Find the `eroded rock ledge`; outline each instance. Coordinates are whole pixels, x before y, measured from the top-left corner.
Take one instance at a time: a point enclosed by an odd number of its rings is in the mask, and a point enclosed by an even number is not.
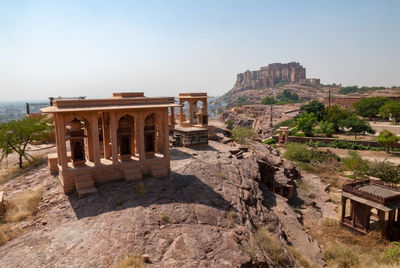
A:
[[[286,203],[285,199],[277,196],[268,190],[270,182],[291,183],[299,174],[293,165],[280,157],[275,149],[262,145],[253,146],[240,160],[230,154],[231,146],[211,141],[209,146],[194,149],[182,148],[171,150],[171,175],[162,179],[147,178],[141,181],[130,182],[120,181],[111,182],[98,186],[98,193],[81,199],[63,194],[57,179],[48,174],[46,167],[42,167],[36,171],[35,176],[30,175],[19,177],[7,183],[6,187],[25,185],[18,182],[27,181],[31,187],[41,187],[44,193],[34,221],[22,235],[8,242],[0,248],[0,267],[31,266],[52,267],[57,266],[80,267],[107,267],[126,254],[134,252],[148,255],[150,259],[149,267],[295,267],[296,261],[289,249],[290,245],[298,246],[300,240],[302,247],[309,250],[304,253],[313,263],[323,264],[318,246],[301,228],[295,231],[301,234],[294,237],[292,228],[288,231],[273,209],[281,202]],[[273,255],[265,246],[265,237],[260,237],[259,230],[266,230],[278,243],[283,259]],[[287,216],[297,220],[295,215],[288,212]]]

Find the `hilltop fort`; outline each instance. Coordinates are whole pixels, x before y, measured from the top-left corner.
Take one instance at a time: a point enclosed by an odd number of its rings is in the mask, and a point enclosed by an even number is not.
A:
[[[270,87],[282,82],[299,82],[306,78],[306,69],[299,63],[295,62],[291,62],[286,64],[278,63],[274,63],[264,67],[261,67],[260,70],[252,71],[247,70],[246,72],[237,74],[237,79],[234,88],[237,91],[241,91],[251,89],[258,89],[263,88]]]

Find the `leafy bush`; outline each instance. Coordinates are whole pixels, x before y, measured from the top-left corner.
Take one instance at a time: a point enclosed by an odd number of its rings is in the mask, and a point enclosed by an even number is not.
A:
[[[385,263],[391,264],[398,265],[400,264],[400,246],[398,242],[395,242],[393,247],[386,250],[385,251],[382,256],[382,261]]]
[[[270,145],[272,144],[276,144],[276,140],[272,138],[266,140],[262,143]]]
[[[319,125],[320,127],[321,132],[324,134],[328,137],[333,137],[331,136],[335,133],[334,124],[330,122],[325,121],[321,121]]]
[[[237,127],[232,130],[232,137],[234,141],[240,144],[246,144],[251,140],[258,138],[258,136],[251,128],[243,127]]]
[[[266,105],[275,104],[276,102],[276,100],[272,97],[265,97],[261,102],[261,103]]]
[[[297,133],[294,133],[293,136],[300,137],[306,137],[306,134],[301,132]]]
[[[349,171],[353,171],[354,176],[358,178],[359,177],[364,177],[368,170],[368,162],[364,160],[354,151],[349,151],[349,156],[342,159],[343,166],[345,170]]]
[[[317,117],[312,113],[311,113],[304,112],[300,114],[296,121],[298,130],[302,130],[305,134],[307,136],[312,136],[313,134],[313,128],[317,121]]]
[[[289,90],[284,90],[281,94],[277,95],[276,99],[280,102],[283,103],[295,103],[300,101],[298,94],[295,93]]]
[[[233,123],[234,122],[230,120],[226,120],[228,121],[225,121],[225,126],[226,124],[227,129],[232,130],[234,128]]]
[[[290,143],[286,148],[286,150],[284,156],[288,159],[293,161],[297,161],[305,163],[309,163],[310,162],[312,158],[312,154],[311,152],[305,145],[297,143]]]
[[[382,147],[376,147],[368,145],[365,145],[349,141],[337,140],[328,143],[324,143],[320,141],[315,141],[309,140],[311,141],[306,142],[306,145],[316,148],[319,147],[327,147],[343,149],[358,150],[365,150],[380,151],[385,149]]]
[[[311,156],[312,162],[325,163],[331,162],[333,161],[340,162],[340,157],[334,153],[328,150],[326,151],[322,151],[314,150],[315,149],[311,150]]]
[[[393,164],[387,161],[377,161],[373,162],[369,162],[368,164],[368,168],[366,172],[367,175],[379,178],[384,181],[394,183],[398,183],[400,180],[400,167]]]

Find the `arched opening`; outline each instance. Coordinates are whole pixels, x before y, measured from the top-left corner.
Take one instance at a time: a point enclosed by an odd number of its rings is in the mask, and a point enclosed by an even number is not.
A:
[[[182,121],[185,122],[189,122],[189,103],[188,101],[184,101],[182,104],[183,117]]]
[[[197,124],[201,125],[202,126],[207,126],[208,124],[208,113],[207,108],[203,101],[199,100],[196,105],[197,111],[196,113],[197,117]]]
[[[117,143],[119,158],[121,161],[125,161],[131,159],[131,156],[135,154],[135,134],[134,119],[132,116],[128,115],[124,115],[119,119],[118,123],[117,136],[118,136]]]
[[[88,154],[87,143],[87,136],[85,133],[88,127],[88,123],[82,119],[75,118],[68,123],[67,124],[66,129],[67,137],[69,141],[70,145],[70,151],[72,164],[74,167],[81,166],[85,164],[87,158],[89,158]]]
[[[152,113],[145,117],[144,136],[146,157],[149,158],[154,157],[154,156],[156,152],[156,125],[157,123],[156,118],[156,114]]]

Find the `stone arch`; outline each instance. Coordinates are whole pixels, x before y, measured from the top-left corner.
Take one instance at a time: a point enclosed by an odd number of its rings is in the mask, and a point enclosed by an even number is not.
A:
[[[70,146],[71,155],[71,159],[73,166],[80,166],[84,164],[88,158],[90,161],[88,138],[87,140],[88,134],[89,123],[86,118],[79,116],[73,116],[73,118],[69,117],[66,122],[65,129],[66,127],[66,134],[68,138]]]
[[[160,118],[158,114],[154,112],[150,112],[145,114],[144,125],[144,144],[146,156],[148,158],[154,157],[155,153],[159,152],[158,151],[159,129],[159,120]]]
[[[135,133],[136,122],[134,118],[131,114],[124,114],[118,117],[117,126],[117,141],[118,153],[119,159],[123,161],[127,160],[131,158],[131,156],[135,154],[135,140],[136,142]]]

